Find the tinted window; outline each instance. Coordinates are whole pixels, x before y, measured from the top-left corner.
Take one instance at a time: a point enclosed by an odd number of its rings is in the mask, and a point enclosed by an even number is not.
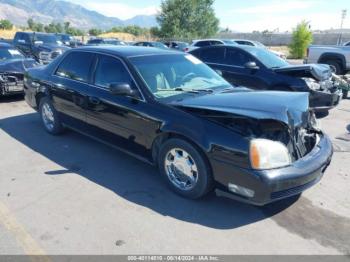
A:
[[[196,43],[195,42],[195,46],[199,47],[210,46],[210,42],[208,41],[200,41]]]
[[[346,46],[350,46],[350,42],[346,43],[345,47]]]
[[[200,57],[201,60],[206,62],[213,63],[223,63],[224,59],[225,52],[225,48],[208,48],[210,49],[202,50]]]
[[[223,45],[223,43],[219,41],[211,41],[211,43],[210,41],[211,45]]]
[[[89,73],[91,64],[93,60],[94,55],[92,53],[84,52],[72,52],[65,57],[59,66],[56,72],[56,76],[57,75],[75,80],[81,81],[88,82],[89,78]]]
[[[132,81],[128,71],[127,70],[121,61],[115,58],[109,56],[105,56],[101,55],[102,56],[99,56],[98,64],[96,69],[95,78],[95,84],[102,87],[109,87],[110,84],[115,83],[127,83],[131,85],[132,87]]]
[[[102,40],[100,39],[92,39],[94,40],[89,40],[88,43],[91,44],[97,44],[102,43]]]
[[[240,66],[242,66],[248,62],[252,61],[254,59],[250,59],[250,57],[242,52],[242,51],[234,49],[227,49],[226,52],[225,64]]]

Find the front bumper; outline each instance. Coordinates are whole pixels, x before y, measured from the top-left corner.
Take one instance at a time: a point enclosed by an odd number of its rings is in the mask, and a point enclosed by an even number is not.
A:
[[[330,164],[333,152],[332,144],[328,136],[321,135],[320,141],[311,152],[288,167],[269,170],[260,171],[235,167],[229,164],[221,162],[217,166],[214,162],[213,171],[221,171],[220,175],[214,176],[218,183],[216,191],[217,195],[231,198],[239,201],[261,206],[273,202],[299,194],[317,183],[322,177],[326,169]],[[250,198],[235,194],[227,190],[230,183],[244,187],[254,191],[254,196]]]
[[[312,90],[310,93],[310,107],[314,109],[316,111],[327,111],[337,106],[341,100],[342,96],[342,89],[338,88],[333,92],[318,91]]]

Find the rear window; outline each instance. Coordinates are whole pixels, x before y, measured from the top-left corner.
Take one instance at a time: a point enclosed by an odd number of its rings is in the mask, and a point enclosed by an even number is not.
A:
[[[56,75],[67,78],[79,81],[88,82],[89,78],[89,73],[91,65],[93,61],[94,56],[92,53],[84,52],[71,52],[65,57],[59,66],[56,72]]]

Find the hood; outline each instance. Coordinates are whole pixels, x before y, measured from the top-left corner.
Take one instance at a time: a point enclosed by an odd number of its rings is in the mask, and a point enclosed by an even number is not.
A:
[[[41,44],[37,46],[38,48],[39,49],[45,51],[50,51],[48,52],[52,51],[57,50],[62,50],[62,52],[66,51],[66,50],[70,49],[70,48],[64,45],[54,44]]]
[[[287,75],[295,77],[305,77],[314,78],[315,80],[322,81],[330,79],[332,75],[332,71],[329,65],[321,64],[306,64],[304,65],[291,65],[279,68],[274,69],[275,72],[278,73]]]
[[[28,58],[24,58],[26,59],[12,59],[1,61],[0,62],[0,72],[15,72],[24,73],[26,69],[34,67],[38,65],[36,61],[34,59]]]
[[[218,112],[230,113],[236,115],[249,117],[254,119],[265,120],[270,119],[282,122],[293,128],[297,126],[304,125],[308,121],[309,113],[309,93],[287,92],[263,91],[253,91],[250,92],[219,93],[195,97],[173,102],[171,104],[179,107],[199,109],[212,110]]]

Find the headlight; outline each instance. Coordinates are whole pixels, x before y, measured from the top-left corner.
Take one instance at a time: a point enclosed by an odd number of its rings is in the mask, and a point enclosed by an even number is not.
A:
[[[314,79],[310,78],[303,78],[303,79],[308,87],[313,90],[319,90],[320,88],[321,87],[319,83],[317,83]]]
[[[266,169],[270,169],[282,167],[287,166],[291,164],[291,158],[287,147],[280,142],[270,140],[266,139],[255,139],[250,142],[250,161],[253,168],[259,170]]]

